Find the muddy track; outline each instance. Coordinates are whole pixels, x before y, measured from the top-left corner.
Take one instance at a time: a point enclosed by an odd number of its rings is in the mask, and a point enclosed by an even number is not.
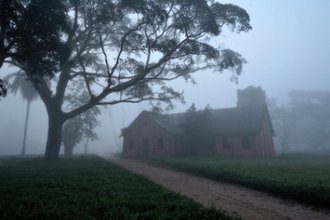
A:
[[[269,219],[273,220],[277,219],[282,220],[293,219],[302,220],[306,219],[321,220],[330,220],[330,211],[316,208],[291,201],[281,199],[271,196],[266,193],[250,189],[240,186],[219,181],[215,181],[165,169],[146,165],[133,160],[125,160],[116,158],[106,155],[102,155],[102,157],[135,173],[142,175],[155,182],[169,189],[191,198],[207,207],[215,207],[233,216],[238,216],[248,220],[264,220]]]

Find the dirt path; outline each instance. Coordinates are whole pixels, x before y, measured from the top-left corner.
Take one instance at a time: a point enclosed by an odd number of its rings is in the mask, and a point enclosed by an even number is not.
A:
[[[261,192],[235,185],[193,176],[188,174],[172,171],[166,169],[145,165],[133,160],[125,160],[116,158],[106,155],[102,155],[102,157],[129,170],[142,175],[155,182],[167,188],[191,198],[207,207],[213,206],[224,211],[230,215],[234,216],[237,215],[247,220],[268,220],[266,219],[275,220],[275,219],[284,220],[294,219],[301,220],[307,219],[320,220],[330,220],[330,210],[325,210],[317,209],[304,205],[298,204],[294,202],[284,200],[270,196],[266,193]]]

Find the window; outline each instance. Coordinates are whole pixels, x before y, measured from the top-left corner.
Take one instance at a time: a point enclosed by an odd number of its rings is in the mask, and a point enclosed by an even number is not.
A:
[[[229,149],[230,148],[230,144],[231,140],[228,138],[223,138],[223,148],[225,149]]]
[[[243,137],[242,140],[242,145],[243,149],[250,149],[251,147],[250,138],[248,137]]]
[[[159,149],[163,149],[164,145],[164,143],[163,138],[158,138],[157,143],[157,145]]]
[[[134,149],[134,140],[132,139],[130,139],[129,144],[129,149]]]

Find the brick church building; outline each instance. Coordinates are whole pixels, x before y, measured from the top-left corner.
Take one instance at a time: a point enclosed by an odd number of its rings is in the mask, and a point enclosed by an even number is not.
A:
[[[214,147],[202,150],[197,154],[202,155],[234,156],[249,157],[253,156],[260,157],[271,157],[275,156],[273,140],[274,132],[270,118],[266,102],[265,93],[260,87],[249,86],[247,89],[237,91],[237,107],[211,110],[212,129],[215,142]],[[123,142],[123,149],[122,156],[126,158],[136,158],[147,155],[165,155],[170,156],[189,155],[190,151],[184,145],[180,140],[180,125],[185,119],[185,113],[167,114],[166,115],[158,113],[146,111],[142,111],[130,125],[122,130]]]

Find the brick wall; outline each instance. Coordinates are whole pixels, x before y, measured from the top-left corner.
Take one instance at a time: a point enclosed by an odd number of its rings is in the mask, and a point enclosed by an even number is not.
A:
[[[143,156],[150,154],[155,155],[182,155],[186,153],[181,143],[163,127],[150,117],[150,115],[146,112],[142,112],[133,122],[126,130],[124,135],[123,150],[123,157],[128,158],[135,158]]]

